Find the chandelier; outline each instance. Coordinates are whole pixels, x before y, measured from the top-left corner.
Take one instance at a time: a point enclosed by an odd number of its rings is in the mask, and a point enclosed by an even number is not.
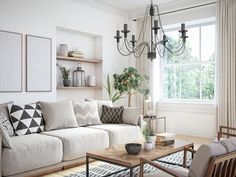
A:
[[[158,53],[160,57],[164,57],[166,51],[174,55],[180,55],[184,52],[185,48],[186,39],[188,36],[186,35],[187,31],[185,28],[185,23],[181,24],[181,28],[179,31],[179,40],[174,44],[166,34],[162,26],[159,9],[158,5],[153,4],[152,0],[150,5],[147,5],[144,18],[142,24],[141,23],[142,28],[139,33],[136,41],[135,35],[131,35],[131,40],[127,38],[130,31],[128,28],[128,24],[124,24],[124,29],[120,31],[117,29],[115,38],[117,43],[117,48],[120,54],[124,56],[128,56],[132,54],[138,59],[146,50],[148,60],[149,58],[152,62],[156,57],[156,53]],[[146,32],[147,34],[148,21],[150,15],[150,41],[144,41],[143,39]],[[123,44],[119,44],[122,37],[119,32],[123,33],[124,41],[123,39]],[[124,51],[124,46],[125,48],[126,51]]]

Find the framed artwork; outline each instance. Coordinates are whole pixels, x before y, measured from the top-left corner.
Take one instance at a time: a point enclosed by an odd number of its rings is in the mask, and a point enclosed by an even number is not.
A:
[[[0,30],[0,92],[22,92],[22,41],[23,35],[19,33],[4,31]]]
[[[42,37],[30,35],[26,35],[26,91],[29,92],[51,92],[52,88],[52,73],[51,69],[52,65],[52,40],[49,38]]]

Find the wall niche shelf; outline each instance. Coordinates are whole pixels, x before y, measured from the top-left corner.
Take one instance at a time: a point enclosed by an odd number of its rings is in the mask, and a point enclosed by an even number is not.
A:
[[[102,89],[102,86],[96,86],[92,87],[57,87],[57,89],[64,89],[68,90],[73,89]]]
[[[57,60],[73,61],[83,62],[88,63],[102,63],[102,60],[96,59],[90,59],[84,58],[72,57],[58,56],[57,55]]]

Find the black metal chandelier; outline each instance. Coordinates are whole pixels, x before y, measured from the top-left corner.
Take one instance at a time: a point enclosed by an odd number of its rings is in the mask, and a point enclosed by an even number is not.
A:
[[[127,56],[132,54],[137,58],[139,58],[145,50],[146,48],[147,54],[147,58],[151,60],[151,61],[156,58],[156,53],[158,53],[160,57],[164,57],[166,51],[169,52],[174,55],[180,55],[184,52],[185,48],[186,38],[188,38],[187,34],[186,36],[187,31],[185,28],[185,23],[181,24],[181,28],[179,31],[179,39],[177,44],[172,44],[167,35],[166,35],[162,26],[158,5],[154,4],[153,4],[152,0],[150,5],[147,5],[142,25],[142,31],[141,29],[139,33],[136,41],[135,35],[132,35],[131,40],[128,39],[128,33],[130,33],[130,30],[128,30],[128,25],[124,23],[124,29],[120,31],[123,33],[124,41],[123,39],[123,44],[119,44],[122,37],[119,30],[116,31],[116,35],[114,38],[116,39],[117,43],[117,48],[120,54],[124,56]],[[144,36],[147,31],[147,26],[149,15],[151,20],[150,25],[150,41],[145,41],[143,40]],[[126,51],[123,50],[124,46],[126,49]],[[157,18],[157,20],[155,19],[153,18]],[[160,34],[159,32],[160,29]]]

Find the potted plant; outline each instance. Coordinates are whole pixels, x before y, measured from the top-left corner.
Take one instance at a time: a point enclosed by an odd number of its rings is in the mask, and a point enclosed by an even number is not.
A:
[[[138,73],[137,69],[136,69],[132,67],[129,67],[124,69],[122,74],[115,74],[113,75],[114,81],[114,88],[119,91],[120,94],[128,94],[128,105],[130,108],[131,104],[131,96],[135,91],[139,91],[139,89],[141,81],[141,77]]]
[[[143,134],[145,138],[144,147],[144,149],[148,151],[153,149],[154,147],[155,149],[156,136],[150,126],[147,124],[143,129]]]
[[[60,69],[63,79],[63,83],[64,87],[69,87],[71,82],[70,78],[69,77],[70,73],[70,69],[67,69],[63,66],[57,63],[57,67]]]
[[[115,90],[114,89],[114,82],[112,81],[111,80],[109,75],[107,75],[106,78],[106,84],[103,84],[103,85],[106,90],[108,94],[110,99],[112,102],[113,103],[122,98],[123,98],[121,93],[119,91]]]

